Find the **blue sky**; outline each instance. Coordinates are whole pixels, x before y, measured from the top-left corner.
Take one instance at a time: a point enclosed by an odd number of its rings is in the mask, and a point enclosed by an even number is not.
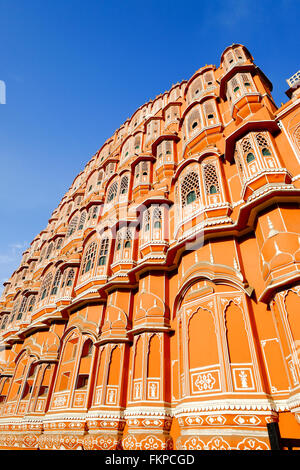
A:
[[[273,95],[277,104],[286,101],[287,78],[300,69],[299,58],[299,26],[300,0],[185,0],[150,0],[146,2],[133,0],[0,0],[0,79],[6,83],[6,104],[0,104],[0,161],[1,165],[0,206],[0,283],[8,278],[20,262],[21,254],[40,230],[46,226],[49,218],[75,177],[108,137],[142,104],[169,89],[174,83],[190,77],[197,69],[206,64],[219,65],[221,52],[231,43],[244,43],[253,55],[255,62],[265,73],[274,85]]]

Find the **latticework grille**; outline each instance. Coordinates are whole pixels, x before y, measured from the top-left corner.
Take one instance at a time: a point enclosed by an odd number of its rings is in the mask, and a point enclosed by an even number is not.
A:
[[[94,265],[95,255],[96,257],[97,246],[95,242],[92,242],[88,247],[84,257],[81,274],[82,272],[82,274],[90,270]]]
[[[211,163],[206,163],[208,164],[203,165],[203,173],[205,188],[206,194],[212,194],[212,188],[214,188],[214,193],[220,193],[218,178],[215,164]]]
[[[181,189],[181,194],[182,206],[184,207],[188,204],[187,197],[193,190],[195,192],[195,196],[197,199],[200,198],[200,190],[199,179],[198,174],[194,171],[189,172],[184,178],[182,182]]]

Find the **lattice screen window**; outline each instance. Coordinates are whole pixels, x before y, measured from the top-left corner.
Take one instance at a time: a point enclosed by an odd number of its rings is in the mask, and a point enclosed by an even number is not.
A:
[[[160,208],[156,207],[154,207],[152,217],[153,224],[153,228],[158,229],[156,228],[161,228],[162,222],[162,213]]]
[[[196,109],[192,111],[188,118],[188,132],[190,133],[194,131],[196,131],[196,129],[200,127],[201,120],[200,113],[199,109]]]
[[[61,248],[63,242],[63,238],[58,238],[57,241],[56,248],[57,250]]]
[[[83,213],[82,211],[80,218],[78,228],[78,230],[82,230],[84,226],[86,220],[87,214],[85,210]]]
[[[234,92],[232,93],[237,93],[239,91],[240,87],[239,81],[238,81],[237,77],[233,77],[231,81],[230,80],[231,90]]]
[[[44,247],[41,251],[40,260],[41,262],[44,257],[46,251],[46,247]]]
[[[136,136],[134,140],[134,149],[137,154],[138,150],[140,150],[141,146],[141,138],[140,136]]]
[[[148,162],[141,162],[141,168],[142,174],[143,176],[147,176],[148,174]]]
[[[37,298],[33,295],[29,297],[28,310],[28,312],[31,312],[33,310],[35,303],[36,299]]]
[[[129,179],[127,175],[126,175],[122,177],[120,184],[120,194],[123,195],[127,193],[128,191],[129,183]]]
[[[255,160],[255,157],[254,152],[252,148],[252,145],[249,139],[245,138],[247,139],[243,139],[241,143],[241,148],[245,157],[246,157],[246,162],[249,163]]]
[[[203,108],[204,106],[204,111],[207,119],[214,119],[215,117],[215,109],[213,101],[208,101],[204,103]]]
[[[5,315],[2,321],[1,329],[5,329],[6,326],[8,321],[9,317],[8,315]]]
[[[298,125],[298,126],[295,130],[293,134],[294,140],[299,150],[300,150],[300,125]]]
[[[97,184],[97,186],[100,186],[102,184],[103,178],[103,171],[100,171],[98,175]]]
[[[133,237],[132,230],[133,229],[127,228],[126,229],[124,232],[124,248],[130,248],[131,246],[131,242]]]
[[[208,86],[212,85],[214,80],[213,75],[213,73],[211,72],[207,72],[203,75],[204,81]]]
[[[68,237],[70,236],[76,231],[78,222],[78,216],[74,216],[76,217],[73,217],[69,224],[68,231],[66,236]]]
[[[144,211],[143,220],[143,225],[145,232],[148,232],[150,229],[150,210],[148,209]]]
[[[157,163],[160,164],[162,163],[163,157],[163,143],[160,143],[157,147]]]
[[[59,268],[56,272],[52,286],[51,293],[51,295],[55,295],[57,292],[60,284],[61,278],[62,273],[61,272]]]
[[[96,254],[97,248],[97,244],[94,242],[92,242],[88,247],[85,254],[82,267],[81,274],[83,274],[87,272],[93,268]]]
[[[198,174],[194,171],[192,171],[186,175],[183,180],[181,186],[181,195],[182,207],[186,207],[189,204],[200,198],[200,190],[199,179]]]
[[[116,181],[114,181],[111,185],[108,191],[107,202],[111,202],[116,196],[118,191],[118,182]]]
[[[263,156],[269,156],[271,155],[270,146],[269,142],[265,134],[260,133],[256,135],[256,141],[261,151]]]
[[[235,60],[234,56],[232,52],[228,52],[226,55],[226,61],[228,65],[229,66],[235,62]]]
[[[176,88],[171,91],[170,96],[170,101],[176,101],[176,100],[179,96],[179,90],[177,86]]]
[[[92,211],[91,215],[92,219],[96,219],[98,214],[98,206],[94,206],[92,209]]]
[[[121,231],[118,231],[116,239],[116,249],[118,252],[121,248],[121,244],[122,236]]]
[[[113,173],[114,171],[114,163],[112,162],[108,164],[106,168],[106,177],[107,177]]]
[[[67,276],[66,281],[66,286],[68,286],[68,287],[72,285],[75,275],[75,273],[74,269],[70,269]]]
[[[46,257],[47,260],[49,258],[52,252],[53,248],[53,243],[51,242],[48,247]]]
[[[106,237],[102,239],[100,247],[99,258],[98,265],[105,265],[108,253],[109,247],[109,239],[110,238]]]
[[[242,73],[241,76],[242,81],[244,86],[245,86],[246,89],[251,89],[252,87],[252,79],[250,74],[248,74]]]
[[[18,298],[15,302],[13,306],[13,308],[11,314],[10,322],[13,322],[14,319],[17,312],[18,312],[20,305],[20,298]]]
[[[27,298],[23,296],[20,307],[18,313],[17,320],[20,320],[22,317],[26,310],[26,309],[28,298]]]
[[[243,50],[239,47],[240,48],[236,48],[235,51],[236,56],[239,61],[241,60],[245,60],[245,56]]]
[[[203,164],[203,173],[205,188],[206,194],[210,195],[211,194],[215,194],[220,192],[219,184],[218,179],[216,167],[217,166],[213,163],[205,163],[207,164]]]
[[[191,99],[196,98],[198,97],[203,87],[202,83],[202,79],[203,78],[199,77],[191,84],[190,93]]]
[[[52,281],[52,273],[48,273],[43,282],[41,287],[40,300],[42,300],[48,297],[49,292]]]
[[[171,155],[172,153],[172,143],[170,141],[166,141],[165,144],[165,149],[166,155]]]
[[[239,173],[240,171],[240,175],[243,179],[244,177],[244,171],[243,166],[242,164],[237,150],[235,150],[234,157],[235,162],[238,168]]]

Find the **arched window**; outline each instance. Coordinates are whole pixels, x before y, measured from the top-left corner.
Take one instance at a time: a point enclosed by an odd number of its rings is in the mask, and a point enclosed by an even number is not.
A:
[[[17,318],[17,320],[20,320],[21,319],[23,315],[26,310],[26,307],[28,298],[27,298],[23,296],[19,310]]]
[[[204,103],[204,111],[207,122],[208,125],[212,125],[211,120],[215,119],[215,109],[213,101],[208,101]]]
[[[300,125],[298,125],[294,131],[293,133],[293,137],[296,144],[298,148],[299,151],[300,149]]]
[[[91,217],[92,219],[96,219],[98,214],[98,206],[94,206],[92,209]]]
[[[196,194],[194,190],[190,191],[187,195],[186,199],[186,203],[187,205],[195,201],[196,199]]]
[[[109,188],[107,197],[107,201],[108,203],[112,201],[116,196],[118,191],[118,182],[116,181],[114,181]]]
[[[42,300],[48,297],[49,292],[52,281],[52,273],[48,273],[44,280],[43,280],[40,293],[40,300]]]
[[[140,136],[136,136],[134,142],[134,149],[136,152],[140,149],[141,143],[141,138]]]
[[[198,128],[200,128],[201,120],[200,113],[199,109],[195,109],[189,114],[188,119],[188,133],[190,134],[194,132]]]
[[[81,213],[80,219],[79,221],[78,230],[82,230],[84,226],[86,219],[87,214],[85,210],[84,212]]]
[[[126,175],[122,177],[120,184],[120,195],[123,195],[127,193],[128,192],[129,180],[128,176]]]
[[[150,230],[150,210],[148,209],[144,211],[143,219],[143,223],[144,231],[147,232]]]
[[[109,239],[108,237],[104,237],[101,242],[99,256],[98,264],[99,266],[107,264],[106,263],[108,253],[109,245]]]
[[[87,247],[86,252],[84,258],[82,267],[81,274],[83,274],[89,271],[93,268],[96,254],[97,248],[97,244],[94,242],[93,242]]]
[[[68,229],[66,236],[68,237],[72,235],[76,230],[78,222],[78,216],[76,216],[72,218],[69,224]]]
[[[98,175],[97,184],[97,186],[100,186],[102,184],[103,178],[103,171],[100,171]]]
[[[204,82],[208,85],[212,85],[214,79],[213,77],[213,73],[211,72],[206,72],[203,77],[204,78]]]
[[[207,194],[215,194],[220,192],[218,179],[216,167],[214,163],[207,163],[203,164],[203,174],[206,193]]]
[[[9,316],[7,315],[5,315],[2,321],[1,329],[5,329],[8,322]]]
[[[202,90],[203,86],[202,83],[202,79],[201,77],[197,77],[193,82],[190,87],[190,98],[191,100],[197,98]]]
[[[260,149],[263,156],[269,156],[271,155],[270,146],[266,136],[260,133],[256,135],[256,141]]]
[[[48,247],[46,255],[46,259],[48,259],[50,256],[53,249],[53,243],[51,242]]]
[[[56,248],[57,250],[61,248],[63,242],[63,238],[58,238]]]
[[[33,310],[35,303],[36,297],[33,295],[29,297],[28,306],[28,312],[31,312]]]
[[[186,175],[183,180],[181,186],[181,193],[182,207],[184,207],[188,205],[197,199],[200,198],[200,190],[198,174],[194,171],[192,171]]]
[[[131,247],[132,233],[131,229],[127,228],[124,235],[124,246],[125,248],[129,248]]]
[[[51,291],[51,295],[56,295],[57,292],[60,284],[61,278],[61,272],[59,268],[56,272],[53,283]]]
[[[161,209],[157,207],[155,207],[153,211],[153,214],[152,218],[153,222],[153,227],[157,229],[160,229],[161,227],[162,216]]]
[[[74,269],[70,269],[67,276],[66,282],[66,286],[70,287],[70,285],[71,287],[74,279],[75,273]]]
[[[251,152],[249,152],[246,157],[247,164],[248,163],[249,163],[255,160],[255,157],[253,153]]]

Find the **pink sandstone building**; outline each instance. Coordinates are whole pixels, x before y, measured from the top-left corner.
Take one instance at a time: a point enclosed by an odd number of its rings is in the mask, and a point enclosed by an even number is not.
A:
[[[189,80],[183,81],[139,108],[102,146],[84,167],[51,215],[47,226],[38,234],[24,253],[20,265],[5,284],[0,303],[0,449],[270,449],[269,423],[277,423],[282,437],[300,437],[300,143],[300,74],[289,79],[288,101],[278,109],[272,97],[272,85],[244,45],[234,44],[223,51],[219,66],[207,65],[198,69]]]

